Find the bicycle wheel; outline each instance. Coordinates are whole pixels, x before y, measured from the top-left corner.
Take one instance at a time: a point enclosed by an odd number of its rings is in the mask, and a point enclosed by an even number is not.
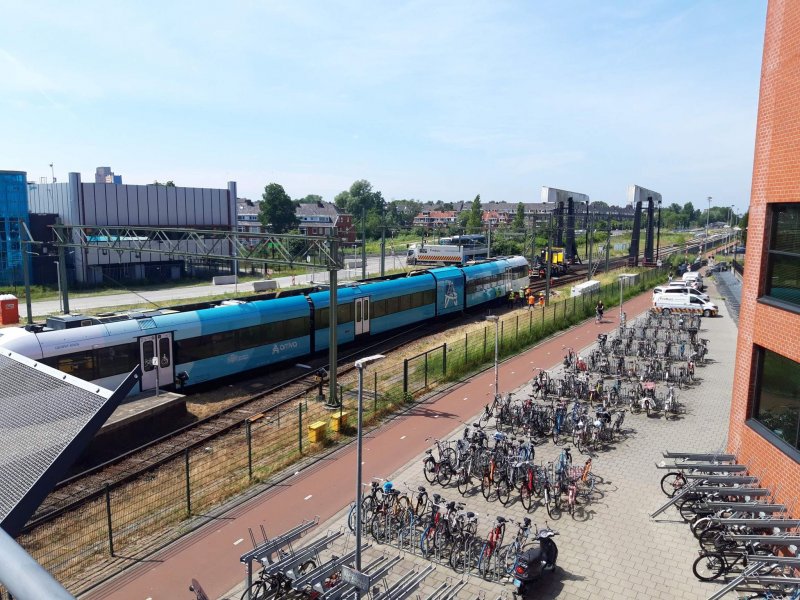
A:
[[[355,532],[355,524],[356,506],[354,503],[348,514],[348,527],[351,532]]]
[[[723,555],[718,553],[701,554],[693,563],[692,570],[695,576],[702,581],[713,581],[722,575],[725,571],[725,561]]]
[[[439,463],[439,467],[436,479],[441,486],[446,486],[450,483],[452,476],[453,471],[451,465],[452,463],[445,459]]]
[[[429,457],[424,460],[423,465],[423,472],[426,480],[430,483],[435,483],[437,476],[437,466],[435,460],[431,457]]]
[[[486,500],[489,500],[492,495],[492,481],[490,475],[487,473],[483,475],[481,483],[481,488],[482,494]]]
[[[458,474],[457,483],[458,490],[462,495],[465,495],[469,488],[470,480],[468,473],[464,470]]]
[[[512,574],[517,559],[518,551],[517,543],[514,542],[499,549],[499,560],[506,574]]]
[[[500,501],[504,506],[508,505],[511,499],[511,491],[513,486],[503,477],[497,484],[496,488],[497,492],[497,496]]]
[[[669,472],[662,477],[660,484],[663,493],[669,497],[673,497],[677,491],[685,485],[685,480],[681,472]]]
[[[545,487],[544,492],[544,500],[547,512],[549,517],[553,518],[557,512],[554,508],[554,505],[552,493],[549,487]]]
[[[241,597],[241,600],[246,600],[249,598],[253,600],[266,600],[273,595],[273,591],[266,581],[258,580],[253,583],[249,589],[246,589]]]
[[[523,484],[520,490],[520,501],[523,507],[526,511],[530,511],[532,504],[532,495],[531,490],[528,489],[527,484]]]
[[[698,539],[701,548],[708,552],[717,552],[722,550],[727,547],[736,547],[736,542],[725,540],[723,526],[716,525],[707,527],[699,534]]]
[[[491,563],[493,556],[493,550],[487,541],[482,548],[478,560],[478,571],[481,577],[485,579],[489,579],[491,572]]]
[[[683,519],[687,523],[691,523],[697,516],[697,507],[698,502],[694,499],[690,498],[681,503],[677,507],[680,514]]]
[[[466,571],[466,561],[467,555],[462,543],[453,546],[450,554],[449,561],[448,561],[452,569],[457,573],[461,574]]]
[[[434,526],[430,525],[425,530],[420,539],[420,550],[423,556],[430,556],[434,552],[435,546],[435,538],[436,530]]]

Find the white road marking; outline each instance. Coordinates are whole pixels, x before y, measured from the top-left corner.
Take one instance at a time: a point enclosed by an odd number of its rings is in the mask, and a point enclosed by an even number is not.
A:
[[[400,440],[406,439],[406,437],[408,436],[405,435],[401,436]]]
[[[243,542],[244,540],[245,539],[241,538],[239,539],[232,544],[235,546],[236,546]]]
[[[310,494],[303,499],[306,500],[306,501],[310,499],[314,495]]]

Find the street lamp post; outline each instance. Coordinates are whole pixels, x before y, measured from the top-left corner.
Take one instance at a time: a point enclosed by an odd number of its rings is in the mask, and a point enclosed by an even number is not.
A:
[[[494,322],[495,326],[495,357],[494,362],[495,386],[495,398],[499,397],[499,317],[496,315],[488,315],[486,318],[487,321]]]
[[[376,362],[386,357],[380,354],[363,358],[355,361],[355,366],[358,371],[357,443],[357,471],[356,492],[355,545],[355,570],[361,572],[361,513],[360,509],[362,501],[362,435],[363,413],[363,391],[364,369],[371,363]],[[357,589],[357,598],[361,599],[361,591]]]
[[[57,281],[58,287],[59,307],[59,311],[63,314],[63,301],[61,283],[61,275],[60,262],[61,261],[57,260],[53,262],[57,268]]]
[[[703,254],[707,254],[708,242],[709,226],[709,222],[711,203],[712,197],[708,195],[707,199],[708,203],[707,217],[707,221],[705,230],[704,247]]]

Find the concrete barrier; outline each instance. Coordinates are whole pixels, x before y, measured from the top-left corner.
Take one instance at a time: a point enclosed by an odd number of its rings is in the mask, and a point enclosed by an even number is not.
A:
[[[279,289],[278,280],[263,280],[261,281],[253,281],[253,287],[255,292],[259,292],[275,290]]]
[[[226,275],[224,276],[216,276],[212,278],[212,285],[217,285],[234,284],[238,281],[235,275]]]
[[[345,262],[345,268],[348,269],[361,268],[362,264],[362,263],[361,259],[346,259]]]

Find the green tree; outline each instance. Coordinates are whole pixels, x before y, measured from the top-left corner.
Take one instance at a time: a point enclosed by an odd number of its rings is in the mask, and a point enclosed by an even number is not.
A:
[[[738,225],[741,229],[741,234],[742,246],[746,246],[747,240],[747,230],[749,219],[749,210],[744,214],[739,221]]]
[[[304,197],[296,201],[300,204],[312,204],[319,203],[323,202],[323,198],[321,195],[313,194],[309,194]]]
[[[299,222],[295,214],[296,207],[294,203],[281,185],[276,183],[270,183],[265,188],[262,198],[259,217],[260,222],[270,231],[277,233],[285,233],[295,228]]]
[[[516,213],[514,218],[512,224],[513,229],[520,231],[525,229],[525,211],[523,203],[519,202],[517,206]]]
[[[480,194],[478,194],[473,201],[467,218],[466,225],[467,229],[472,233],[480,231],[483,225],[482,218],[483,212],[480,198]]]

